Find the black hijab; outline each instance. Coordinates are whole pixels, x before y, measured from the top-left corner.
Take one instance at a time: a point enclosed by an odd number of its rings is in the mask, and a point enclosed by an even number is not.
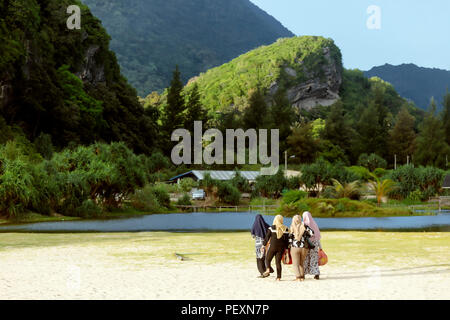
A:
[[[265,222],[261,214],[257,214],[259,215],[256,215],[254,223],[252,228],[251,233],[253,236],[257,236],[261,238],[265,238],[267,231],[270,226]]]

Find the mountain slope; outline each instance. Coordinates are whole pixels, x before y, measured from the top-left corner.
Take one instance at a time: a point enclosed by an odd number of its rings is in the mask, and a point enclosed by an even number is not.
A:
[[[150,152],[154,143],[155,121],[146,115],[136,96],[136,92],[121,75],[114,53],[108,50],[109,38],[99,20],[92,15],[87,7],[75,0],[20,0],[10,1],[0,0],[0,132],[2,123],[12,126],[18,125],[28,138],[33,140],[41,133],[50,134],[55,145],[63,147],[71,143],[86,144],[98,141],[124,141],[138,152]],[[77,4],[82,8],[82,30],[67,30],[66,21],[69,16],[66,12],[67,6]]]
[[[248,94],[252,89],[259,88],[268,96],[272,96],[279,90],[285,91],[291,104],[302,109],[309,109],[317,105],[330,105],[337,101],[339,89],[342,81],[342,67],[341,54],[339,49],[332,40],[313,36],[305,36],[280,39],[275,43],[267,46],[262,46],[244,54],[228,63],[216,68],[211,69],[197,77],[191,79],[188,84],[188,88],[194,83],[198,84],[202,99],[202,103],[210,109],[216,111],[223,111],[230,107],[241,108],[245,106]]]
[[[328,107],[341,100],[344,108],[352,119],[358,120],[365,109],[375,100],[380,101],[394,117],[399,112],[402,106],[406,106],[419,122],[424,112],[408,102],[399,95],[391,84],[378,78],[367,79],[361,70],[345,70],[342,65],[342,59],[340,50],[335,44],[333,40],[314,36],[297,37],[280,39],[275,43],[252,50],[218,67],[209,70],[190,80],[185,88],[185,95],[197,84],[200,95],[201,104],[207,109],[211,119],[219,119],[225,114],[241,114],[249,105],[251,93],[257,88],[264,96],[267,103],[271,105],[279,94],[284,95],[292,107],[292,112],[297,114],[304,115],[310,114],[313,118],[326,116],[323,112],[327,113]],[[147,106],[154,106],[162,110],[166,104],[166,92],[160,97],[147,97],[142,103]]]
[[[402,96],[413,101],[417,106],[425,110],[429,106],[431,97],[434,97],[437,101],[440,109],[442,100],[447,88],[450,88],[450,71],[433,68],[434,69],[419,67],[413,64],[404,64],[397,66],[386,64],[385,65],[372,68],[371,70],[365,72],[366,77],[371,77],[376,76],[391,83],[399,93]]]
[[[166,88],[169,84],[175,65],[179,65],[184,81],[204,71],[227,62],[241,54],[259,46],[272,43],[278,38],[294,36],[293,34],[272,17],[247,0],[192,0],[188,1],[180,0],[83,0],[100,19],[112,38],[111,49],[116,53],[123,73],[141,96]]]

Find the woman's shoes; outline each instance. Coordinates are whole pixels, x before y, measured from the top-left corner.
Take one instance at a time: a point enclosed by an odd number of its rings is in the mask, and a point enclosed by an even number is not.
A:
[[[281,281],[281,278],[276,278],[276,281]]]
[[[270,274],[270,273],[271,272],[267,271],[263,273],[262,276],[264,278],[268,277]]]
[[[315,275],[314,278],[315,280],[319,280],[319,275]]]

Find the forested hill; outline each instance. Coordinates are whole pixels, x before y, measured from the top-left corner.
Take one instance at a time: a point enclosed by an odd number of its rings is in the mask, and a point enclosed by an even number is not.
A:
[[[450,71],[440,69],[419,67],[413,64],[404,64],[396,66],[388,64],[372,68],[371,70],[365,72],[365,75],[369,77],[376,76],[381,78],[386,81],[390,82],[395,88],[401,96],[411,100],[419,107],[426,110],[430,104],[430,100],[433,96],[438,104],[438,109],[440,109],[446,89],[450,87]]]
[[[156,124],[154,115],[145,113],[136,96],[136,92],[122,75],[114,53],[109,50],[109,37],[101,25],[100,21],[92,15],[87,7],[76,0],[0,0],[0,143],[8,140],[18,128],[32,141],[42,133],[51,135],[53,142],[56,146],[63,147],[71,143],[80,144],[87,144],[97,141],[124,141],[137,152],[150,152],[154,143],[155,129]],[[69,16],[66,12],[68,5],[78,4],[81,8],[81,30],[68,30],[66,23]]]
[[[269,44],[282,37],[290,37],[294,35],[272,17],[248,0],[153,0],[82,0],[101,21],[112,38],[111,48],[116,53],[123,73],[143,97],[153,91],[160,91],[169,86],[175,64],[179,64],[183,82],[200,73],[229,61],[243,53],[262,45]]]

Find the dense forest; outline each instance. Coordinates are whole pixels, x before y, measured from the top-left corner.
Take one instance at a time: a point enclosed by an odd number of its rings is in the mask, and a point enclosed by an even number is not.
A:
[[[401,96],[411,100],[420,108],[426,110],[432,97],[433,97],[440,102],[444,99],[445,90],[450,87],[450,71],[434,68],[429,68],[419,67],[413,64],[404,64],[396,66],[386,64],[382,66],[374,67],[370,71],[365,71],[365,75],[369,77],[377,76],[389,82],[394,86]],[[438,111],[442,108],[438,103]]]
[[[228,183],[212,181],[203,188],[214,188],[219,200],[228,203],[239,202],[240,192],[252,192],[252,197],[280,197],[284,189],[305,187],[312,196],[340,197],[328,189],[328,194],[317,189],[317,185],[340,187],[360,181],[371,182],[384,176],[404,186],[393,195],[399,199],[410,198],[425,200],[441,191],[439,185],[448,166],[450,150],[450,92],[444,92],[442,101],[431,100],[427,113],[401,97],[391,84],[376,77],[367,79],[361,71],[343,69],[340,50],[331,39],[307,36],[280,39],[270,45],[261,46],[204,73],[186,83],[182,70],[174,65],[169,87],[160,94],[155,92],[143,99],[138,99],[136,91],[121,74],[115,55],[109,48],[109,36],[87,7],[78,2],[82,10],[82,30],[69,30],[66,26],[68,0],[0,0],[0,164],[0,216],[15,217],[27,211],[50,215],[58,213],[74,216],[94,216],[126,207],[151,212],[158,212],[171,209],[169,191],[189,191],[191,185],[171,187],[160,183],[175,175],[193,168],[212,169],[260,169],[258,165],[174,166],[169,159],[173,145],[171,134],[175,129],[184,128],[192,131],[194,120],[203,120],[204,128],[231,129],[280,129],[280,155],[286,151],[290,157],[290,166],[302,171],[302,179],[287,180],[281,172],[274,176],[259,178],[253,190],[239,177]],[[391,170],[396,163],[399,169]]]
[[[211,68],[225,63],[239,55],[264,44],[269,44],[282,37],[290,37],[294,35],[275,19],[248,0],[199,0],[193,1],[171,0],[83,0],[91,9],[93,13],[102,20],[103,24],[112,38],[111,48],[116,53],[123,73],[137,90],[139,95],[144,97],[153,91],[161,91],[169,85],[174,64],[178,64],[182,73],[183,82],[196,75]]]
[[[88,8],[77,1],[61,0],[0,0],[0,75],[1,97],[0,122],[1,138],[4,142],[8,137],[6,126],[18,125],[28,139],[34,140],[42,134],[49,135],[56,146],[63,147],[71,144],[86,144],[98,141],[124,141],[128,146],[136,151],[149,153],[153,147],[156,128],[153,116],[146,113],[139,103],[136,92],[122,75],[114,53],[109,50],[109,37],[101,25],[100,21],[91,14]],[[66,21],[69,16],[66,12],[67,7],[75,3],[82,7],[82,30],[67,30]]]

